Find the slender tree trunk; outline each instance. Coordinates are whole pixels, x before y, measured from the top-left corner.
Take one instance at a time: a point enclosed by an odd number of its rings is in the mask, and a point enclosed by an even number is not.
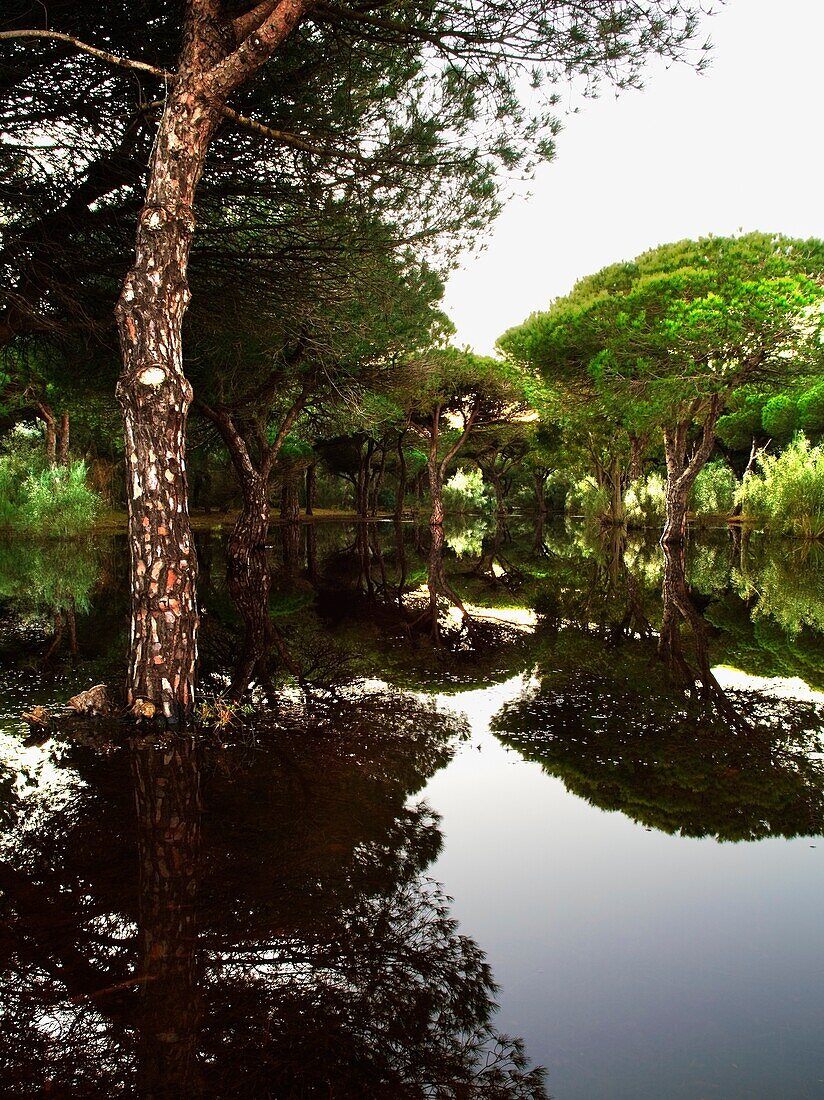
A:
[[[316,464],[313,463],[307,467],[305,477],[305,492],[306,496],[305,513],[308,516],[313,516],[314,510],[316,491]]]
[[[445,512],[442,493],[444,481],[449,464],[457,454],[470,435],[478,410],[474,407],[465,421],[463,433],[452,445],[444,456],[438,461],[438,450],[440,430],[441,407],[437,405],[433,412],[429,428],[430,443],[427,464],[431,503],[430,527],[442,526],[445,516]]]
[[[648,435],[638,436],[634,435],[630,435],[630,458],[628,472],[628,477],[631,482],[636,481],[641,479],[643,475],[643,456],[649,441]]]
[[[318,574],[317,547],[317,532],[314,524],[308,524],[306,527],[306,569],[308,577],[313,583],[317,580]]]
[[[373,516],[377,514],[379,506],[379,497],[383,487],[385,471],[386,457],[386,448],[382,445],[381,452],[380,461],[372,479],[372,485],[371,489],[372,497],[370,513]]]
[[[492,481],[496,504],[496,517],[506,517],[507,513],[506,503],[503,480],[499,472],[491,468],[488,471],[490,480]]]
[[[542,471],[533,471],[533,479],[538,516],[546,516],[547,512],[546,493],[547,474]]]
[[[50,467],[54,468],[57,463],[57,450],[56,421],[53,410],[43,402],[38,402],[37,407],[40,418],[44,421],[47,459]]]
[[[265,546],[270,522],[269,485],[269,478],[254,470],[245,470],[241,473],[236,466],[236,471],[241,479],[243,505],[229,539],[228,550],[230,565],[234,568],[242,568],[243,561],[248,559]]]
[[[298,491],[297,472],[288,467],[284,469],[281,496],[280,517],[284,522],[296,524],[300,519],[300,505]]]
[[[445,511],[442,492],[442,484],[439,465],[437,462],[429,462],[427,466],[429,477],[429,486],[431,507],[430,526],[442,526],[445,518]]]
[[[361,455],[358,469],[356,487],[356,511],[358,516],[363,519],[367,518],[369,511],[369,489],[371,469],[371,462],[374,449],[374,443],[371,439],[367,442],[365,454]]]
[[[64,410],[61,417],[61,421],[59,451],[59,463],[61,467],[67,468],[69,464],[70,428],[70,420],[68,411]]]
[[[687,456],[689,426],[694,412],[670,429],[665,429],[663,434],[667,473],[665,500],[666,514],[665,526],[660,540],[662,544],[680,544],[685,539],[688,504],[690,491],[698,474],[706,463],[714,446],[716,425],[723,403],[723,395],[714,395],[707,408],[703,425],[701,438],[695,446],[690,457]]]
[[[302,529],[299,522],[287,522],[281,528],[281,538],[283,557],[283,575],[287,578],[295,577],[300,567],[300,549]]]
[[[406,432],[404,431],[399,434],[397,445],[398,463],[398,478],[395,501],[394,517],[396,523],[400,523],[403,518],[404,506],[407,488],[407,466],[406,457],[403,444]]]
[[[270,687],[267,660],[272,641],[272,633],[269,604],[269,597],[271,581],[267,553],[263,546],[259,545],[242,558],[243,566],[230,568],[228,574],[228,586],[231,597],[242,618],[244,631],[243,641],[232,674],[229,696],[235,702],[243,702],[253,681],[257,680],[267,691]]]

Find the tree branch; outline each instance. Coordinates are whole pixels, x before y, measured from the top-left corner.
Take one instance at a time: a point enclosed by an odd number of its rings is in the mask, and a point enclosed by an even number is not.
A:
[[[26,29],[24,30],[0,31],[0,40],[9,40],[25,38],[41,39],[64,42],[83,52],[118,68],[150,74],[162,80],[173,80],[175,74],[144,62],[124,58],[93,46],[65,33],[47,30]]]
[[[306,13],[313,7],[316,0],[280,0],[264,21],[244,39],[235,51],[227,56],[203,76],[206,91],[218,99],[223,99],[255,73],[297,26]]]

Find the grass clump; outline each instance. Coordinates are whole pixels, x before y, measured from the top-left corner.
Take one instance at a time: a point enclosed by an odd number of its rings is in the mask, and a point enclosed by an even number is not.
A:
[[[767,528],[781,534],[805,538],[824,538],[824,447],[812,446],[804,434],[798,434],[780,455],[761,455],[758,460],[758,470],[747,474],[739,491],[739,498],[744,514],[758,520]]]
[[[605,487],[598,485],[594,477],[587,475],[574,484],[570,490],[567,499],[567,509],[569,513],[582,515],[587,521],[596,521],[609,514],[610,506],[609,495]]]

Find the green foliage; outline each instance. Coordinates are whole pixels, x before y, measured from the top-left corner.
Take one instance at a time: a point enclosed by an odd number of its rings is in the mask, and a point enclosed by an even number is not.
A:
[[[757,439],[762,435],[763,427],[762,420],[764,407],[767,400],[765,394],[743,388],[731,394],[726,413],[719,418],[716,431],[719,439],[728,448],[738,451],[746,451],[751,447],[753,439]]]
[[[690,496],[690,509],[700,515],[728,515],[734,507],[738,483],[735,474],[728,464],[721,459],[706,464],[697,475]]]
[[[610,506],[609,495],[605,487],[598,485],[596,481],[591,475],[587,475],[574,484],[567,497],[567,510],[584,516],[587,520],[592,521],[599,519],[609,513]]]
[[[480,558],[483,550],[483,540],[487,530],[486,523],[482,520],[475,520],[474,522],[464,523],[457,527],[450,526],[445,533],[446,544],[458,559],[465,558]]]
[[[491,505],[490,499],[480,469],[466,469],[461,467],[444,485],[443,492],[444,503],[447,511],[460,514],[487,511]]]
[[[798,408],[797,401],[789,394],[781,393],[773,397],[765,404],[762,414],[762,422],[763,428],[767,435],[779,439],[789,439],[796,429],[798,422]]]
[[[759,472],[746,474],[738,496],[744,513],[757,519],[770,529],[780,533],[808,538],[824,538],[824,449],[820,446],[812,446],[804,435],[798,435],[779,456],[762,454],[758,460]]]
[[[26,541],[16,538],[0,542],[0,597],[11,599],[25,612],[33,611],[38,614],[52,613],[57,610],[75,609],[82,612],[88,611],[92,592],[101,577],[101,555],[97,546],[86,540],[67,543]]]
[[[96,518],[101,502],[99,496],[88,487],[85,462],[73,462],[70,467],[47,467],[40,447],[27,437],[16,432],[5,444],[0,456],[0,525],[10,526],[39,535],[73,535],[88,529]]]
[[[23,486],[24,501],[20,514],[20,525],[35,533],[64,536],[74,535],[90,527],[97,515],[100,503],[99,497],[87,487],[85,462],[77,461],[67,468],[61,467],[50,468],[29,476]]]
[[[824,432],[824,382],[820,382],[810,390],[801,395],[798,401],[798,427],[807,434]]]
[[[624,493],[624,506],[627,525],[631,527],[659,527],[663,521],[665,513],[665,482],[658,472],[652,472],[647,477],[633,481]]]

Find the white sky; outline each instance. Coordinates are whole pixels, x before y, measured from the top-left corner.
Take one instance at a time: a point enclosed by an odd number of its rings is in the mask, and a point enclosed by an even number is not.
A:
[[[605,86],[600,100],[581,102],[579,113],[566,117],[555,157],[506,207],[483,251],[469,256],[449,281],[444,305],[457,328],[456,343],[490,355],[499,335],[571,288],[576,279],[659,244],[688,237],[756,230],[773,231],[795,236],[824,236],[824,126],[821,119],[824,96],[824,0],[731,0],[717,15],[702,22],[714,46],[710,69],[702,76],[683,66],[650,66],[643,90],[618,96]]]

